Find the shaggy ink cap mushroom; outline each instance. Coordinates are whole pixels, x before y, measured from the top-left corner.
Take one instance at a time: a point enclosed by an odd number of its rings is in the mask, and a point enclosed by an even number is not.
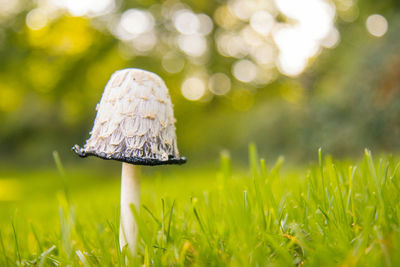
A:
[[[83,148],[76,145],[71,149],[81,157],[94,156],[109,160],[115,160],[137,165],[182,164],[186,162],[186,157],[180,157],[177,146],[173,108],[167,87],[161,78],[153,73],[138,69],[124,69],[115,72],[111,77],[104,90],[100,103],[96,107],[97,113],[90,137]]]

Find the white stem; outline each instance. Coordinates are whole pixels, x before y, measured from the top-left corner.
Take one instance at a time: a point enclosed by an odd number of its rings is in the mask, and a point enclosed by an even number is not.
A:
[[[134,255],[137,239],[138,227],[131,209],[129,205],[133,204],[139,212],[140,204],[140,166],[138,166],[126,163],[122,163],[121,188],[121,194],[120,223],[119,240],[121,251],[127,244],[130,253]]]

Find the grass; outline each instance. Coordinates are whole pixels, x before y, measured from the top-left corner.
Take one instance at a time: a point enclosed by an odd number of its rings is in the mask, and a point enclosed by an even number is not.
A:
[[[282,172],[283,159],[279,158],[271,167],[258,157],[255,145],[249,147],[249,172],[233,171],[228,153],[221,154],[220,170],[216,173],[207,170],[186,172],[156,173],[154,179],[143,179],[142,204],[138,218],[139,230],[138,254],[129,260],[129,265],[160,266],[289,266],[400,266],[400,161],[388,155],[374,161],[369,150],[358,164],[347,161],[334,162],[331,157],[318,154],[318,163],[313,164],[306,170],[289,169]],[[16,175],[2,174],[0,180],[0,266],[124,266],[126,254],[118,250],[118,217],[119,189],[118,173],[111,178],[105,178],[108,174],[91,171],[64,171],[60,159],[55,156],[59,173],[50,171]]]

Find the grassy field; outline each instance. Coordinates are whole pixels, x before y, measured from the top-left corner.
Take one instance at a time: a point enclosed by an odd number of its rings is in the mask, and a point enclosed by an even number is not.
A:
[[[400,160],[386,155],[374,161],[369,151],[365,151],[365,157],[359,162],[335,161],[329,156],[325,157],[319,152],[317,161],[306,168],[281,168],[283,163],[281,158],[274,164],[267,164],[258,158],[255,146],[249,146],[249,169],[245,171],[232,167],[228,154],[222,153],[220,171],[200,170],[181,171],[178,167],[168,167],[167,171],[146,172],[142,185],[142,204],[138,221],[140,228],[138,254],[129,260],[129,265],[160,266],[271,266],[400,266]],[[72,170],[67,168],[64,175],[59,163],[59,171],[50,170],[25,173],[0,171],[0,266],[125,266],[125,255],[119,251],[118,240],[119,173],[107,173],[96,170]]]

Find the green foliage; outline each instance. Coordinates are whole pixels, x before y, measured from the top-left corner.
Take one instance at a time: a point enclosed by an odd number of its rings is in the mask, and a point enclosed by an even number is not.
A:
[[[334,161],[331,156],[325,156],[319,151],[317,164],[313,164],[307,169],[281,169],[284,160],[280,157],[274,165],[267,167],[264,159],[259,159],[255,145],[249,145],[250,170],[244,173],[232,168],[229,153],[223,152],[221,156],[221,166],[215,177],[213,170],[177,170],[154,179],[144,176],[143,183],[142,205],[139,213],[133,208],[140,230],[137,256],[132,257],[118,250],[118,212],[119,184],[118,179],[106,179],[94,171],[77,171],[65,174],[66,181],[56,179],[54,171],[21,178],[23,189],[32,193],[28,196],[24,194],[17,202],[0,202],[4,212],[0,219],[0,266],[24,265],[53,266],[125,266],[126,260],[130,265],[161,266],[304,266],[398,266],[400,262],[400,204],[400,160],[387,155],[375,160],[367,149],[361,162]],[[56,153],[55,157],[59,170],[64,169]],[[64,185],[68,187],[70,201],[67,200]],[[48,188],[36,189],[39,184],[47,184]],[[60,215],[57,219],[57,205]],[[52,193],[57,188],[60,193]]]
[[[336,0],[327,2],[335,6],[336,18],[335,25],[340,33],[340,42],[337,47],[326,49],[309,61],[309,67],[302,76],[289,78],[279,74],[276,69],[268,64],[261,77],[274,77],[269,84],[240,83],[232,74],[233,63],[241,59],[251,59],[251,55],[243,55],[236,58],[224,56],[218,50],[217,36],[224,31],[240,36],[242,28],[247,22],[228,14],[226,5],[237,1],[167,1],[151,0],[119,1],[113,13],[104,17],[74,16],[62,9],[47,15],[44,27],[30,28],[27,23],[30,11],[47,10],[45,1],[13,0],[20,6],[11,13],[6,12],[14,4],[0,3],[0,121],[0,161],[12,162],[30,159],[31,164],[50,164],[49,152],[57,148],[62,156],[69,152],[69,148],[76,143],[82,144],[87,137],[95,116],[95,107],[110,76],[115,70],[128,67],[137,67],[152,71],[160,75],[168,85],[175,108],[179,146],[183,154],[190,154],[198,161],[217,155],[222,148],[227,148],[238,158],[251,139],[256,141],[269,159],[277,154],[286,154],[288,160],[306,161],[319,146],[336,156],[350,155],[364,147],[370,147],[382,151],[392,151],[400,148],[400,102],[399,91],[400,61],[398,57],[400,24],[399,7],[395,0],[375,1],[352,1]],[[175,4],[198,13],[206,14],[213,20],[214,30],[207,38],[208,53],[203,60],[194,60],[179,49],[171,21],[165,18],[164,7]],[[161,33],[157,42],[159,48],[143,53],[137,51],[116,36],[111,29],[120,16],[130,8],[142,9],[152,13],[156,21],[156,32]],[[201,101],[193,102],[184,98],[181,91],[182,82],[193,75],[208,76],[218,72],[224,73],[231,80],[231,89],[225,96],[215,95],[209,90]],[[373,13],[383,14],[388,22],[388,32],[381,38],[372,37],[365,27],[366,18]],[[184,67],[176,73],[170,73],[163,66],[164,56],[172,51],[172,62],[181,61]],[[274,15],[279,23],[298,23],[280,12]],[[217,15],[219,11],[229,22],[228,29],[222,29]],[[264,39],[272,44],[274,38],[269,36]],[[264,1],[274,7],[273,1]]]

